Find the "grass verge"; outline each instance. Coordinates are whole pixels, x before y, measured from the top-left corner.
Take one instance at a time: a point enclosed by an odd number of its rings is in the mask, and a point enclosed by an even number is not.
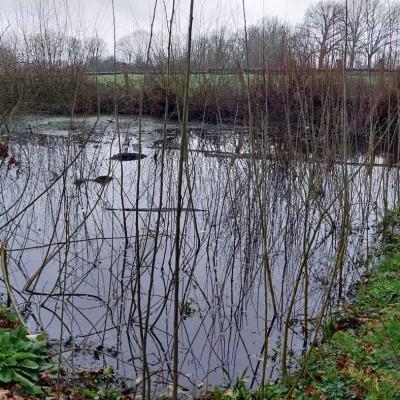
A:
[[[343,316],[337,320],[332,319],[326,328],[324,344],[313,350],[306,371],[292,398],[328,399],[400,399],[400,250],[389,252],[376,267],[368,279],[359,286],[359,292],[353,304],[348,306]]]

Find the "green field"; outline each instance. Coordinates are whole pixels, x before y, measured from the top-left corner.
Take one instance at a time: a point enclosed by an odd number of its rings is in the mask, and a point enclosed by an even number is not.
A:
[[[242,77],[238,74],[215,74],[212,73],[208,74],[191,74],[191,86],[195,88],[203,85],[220,86],[229,86],[233,84],[237,86],[238,82],[242,81],[247,77]],[[97,83],[101,86],[113,86],[115,80],[118,87],[127,87],[140,88],[143,83],[144,74],[137,74],[133,73],[128,75],[127,78],[122,74],[117,74],[116,77],[112,74],[106,74],[92,75],[88,75],[88,79],[95,80],[97,79]],[[161,85],[166,82],[166,74],[155,74],[153,73],[146,76],[149,82],[155,81]],[[171,75],[171,80],[172,86],[180,84],[183,84],[184,78],[183,74]]]
[[[245,73],[241,74],[235,73],[230,74],[222,73],[193,73],[191,76],[191,81],[190,85],[192,89],[204,87],[239,88],[247,81],[247,75],[252,82],[257,79],[262,80],[262,75],[257,73],[252,73],[248,75]],[[140,89],[143,83],[144,74],[138,73],[131,73],[126,77],[121,73],[117,73],[115,77],[112,73],[109,74],[87,75],[88,79],[97,82],[100,87],[112,87],[115,80],[118,88],[123,88]],[[369,71],[359,72],[348,71],[346,78],[347,82],[351,83],[358,82],[366,86],[370,85],[375,86],[382,82],[378,72],[367,73]],[[166,87],[166,75],[162,73],[151,73],[147,75],[147,84],[155,83],[157,86]],[[267,77],[269,83],[276,87],[280,87],[286,82],[287,75],[274,73]],[[184,74],[171,74],[170,83],[172,89],[183,88],[184,80]],[[330,80],[335,76],[328,72],[321,72],[316,70],[310,72],[313,79],[322,82],[327,79]],[[386,72],[383,79],[386,84],[393,85],[396,81],[394,73]],[[335,77],[339,78],[340,74]]]

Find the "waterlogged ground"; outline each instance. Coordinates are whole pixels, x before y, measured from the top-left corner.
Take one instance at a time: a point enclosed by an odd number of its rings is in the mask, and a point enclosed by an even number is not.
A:
[[[112,117],[70,119],[58,117],[27,116],[11,124],[2,141],[9,140],[9,152],[19,163],[9,166],[7,157],[0,165],[0,239],[8,245],[10,283],[32,330],[45,330],[56,345],[60,343],[65,367],[71,369],[113,367],[122,375],[137,383],[141,380],[143,352],[147,355],[154,393],[163,393],[171,380],[173,321],[173,271],[175,260],[175,217],[179,139],[177,130],[168,129],[164,164],[162,160],[162,120],[142,120],[142,152],[147,157],[139,161],[114,161],[113,156],[121,151],[138,152],[139,121],[133,118],[120,118],[119,123]],[[181,322],[179,328],[181,385],[189,390],[216,385],[231,385],[237,377],[247,376],[250,386],[259,383],[263,359],[267,359],[267,376],[279,376],[283,327],[291,297],[295,298],[289,329],[289,355],[299,355],[304,344],[311,340],[315,321],[331,279],[340,234],[343,208],[343,162],[322,143],[289,141],[285,146],[280,141],[257,137],[254,144],[257,154],[250,158],[251,142],[246,130],[214,126],[191,125],[188,162],[185,174],[180,273]],[[375,233],[385,206],[390,206],[397,196],[398,169],[384,164],[388,157],[376,156],[376,166],[363,166],[364,153],[351,148],[348,167],[350,219],[343,277],[344,296],[365,270],[367,257],[374,243]],[[336,307],[338,284],[334,284],[331,305]],[[294,295],[296,277],[302,279]],[[162,213],[158,212],[161,197]]]

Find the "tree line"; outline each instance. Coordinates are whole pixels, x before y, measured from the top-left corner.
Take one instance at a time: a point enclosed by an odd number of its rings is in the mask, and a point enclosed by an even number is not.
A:
[[[243,67],[281,69],[296,66],[308,68],[332,68],[344,59],[346,68],[373,68],[384,63],[386,68],[393,69],[399,67],[400,2],[392,0],[324,0],[311,4],[305,14],[301,23],[292,26],[276,18],[267,17],[247,28],[233,29],[230,25],[221,26],[206,33],[198,33],[193,39],[192,70],[231,70]],[[112,72],[116,69],[120,72],[125,70],[142,71],[146,68],[146,51],[150,36],[149,31],[137,30],[120,38],[116,44],[117,61],[108,50],[106,42],[101,37],[80,38],[59,30],[42,27],[38,32],[15,32],[8,26],[3,26],[0,32],[0,71],[16,65],[32,65],[47,70],[58,69],[66,67],[81,68],[89,72]],[[167,54],[163,32],[154,32],[150,57],[150,67],[162,70],[166,66]],[[173,47],[172,67],[176,69],[183,68],[185,61],[185,39],[177,35]]]

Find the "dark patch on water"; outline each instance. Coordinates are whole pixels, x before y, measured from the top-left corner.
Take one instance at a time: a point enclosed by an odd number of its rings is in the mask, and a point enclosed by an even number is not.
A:
[[[137,161],[137,160],[146,158],[147,156],[143,154],[133,153],[125,152],[121,152],[123,153],[119,153],[112,156],[111,159],[114,160],[126,162],[127,161]]]

